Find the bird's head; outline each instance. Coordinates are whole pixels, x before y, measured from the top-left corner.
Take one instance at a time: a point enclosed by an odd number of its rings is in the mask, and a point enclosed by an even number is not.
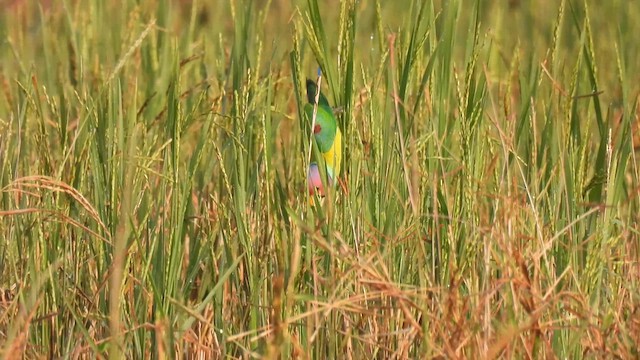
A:
[[[308,102],[311,104],[315,104],[315,101],[318,90],[318,88],[315,82],[309,79],[307,79],[306,84],[306,89]],[[325,97],[323,93],[318,94],[318,103],[319,105],[323,105],[330,106],[328,101],[326,97]]]

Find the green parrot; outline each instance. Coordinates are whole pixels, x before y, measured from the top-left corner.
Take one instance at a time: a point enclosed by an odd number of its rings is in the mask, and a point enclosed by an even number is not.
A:
[[[335,186],[340,173],[342,154],[341,133],[334,115],[326,97],[320,92],[318,100],[318,104],[315,123],[313,127],[314,138],[326,164],[326,169],[329,185]],[[310,195],[313,196],[317,191],[322,197],[325,193],[323,186],[317,162],[312,162],[309,167],[308,174],[308,187]],[[310,122],[312,121],[316,95],[318,90],[315,82],[311,80],[307,79],[306,85],[307,91],[307,96],[309,103],[305,104],[304,110],[306,115]]]

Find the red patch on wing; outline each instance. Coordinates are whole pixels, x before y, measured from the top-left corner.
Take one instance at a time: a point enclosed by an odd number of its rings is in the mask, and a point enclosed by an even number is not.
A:
[[[321,130],[321,126],[319,124],[315,124],[313,131],[315,135],[316,134],[319,133]]]

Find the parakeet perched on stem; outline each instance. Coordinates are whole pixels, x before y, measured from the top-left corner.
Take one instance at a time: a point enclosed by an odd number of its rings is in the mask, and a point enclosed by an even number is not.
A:
[[[312,125],[314,138],[326,164],[326,170],[328,181],[330,186],[335,186],[340,172],[342,155],[341,132],[339,128],[332,109],[329,104],[327,99],[321,92],[318,97],[318,104],[315,121]],[[322,197],[325,193],[320,174],[320,170],[316,162],[312,162],[309,167],[308,174],[308,187],[310,195],[313,196],[317,191]],[[308,79],[306,83],[308,103],[304,107],[305,114],[311,123],[313,121],[314,105],[318,89],[316,83]]]

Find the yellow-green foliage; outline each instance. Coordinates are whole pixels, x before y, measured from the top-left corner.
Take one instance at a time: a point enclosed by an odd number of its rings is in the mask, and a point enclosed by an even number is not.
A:
[[[9,358],[252,358],[369,359],[408,358],[637,358],[640,339],[640,273],[638,129],[640,7],[633,1],[531,0],[490,1],[274,0],[261,1],[137,0],[92,1],[0,0],[0,221],[0,355]],[[322,89],[334,106],[345,144],[339,183],[320,204],[309,205],[305,181],[312,127],[303,115],[305,78],[315,79],[320,65]]]

